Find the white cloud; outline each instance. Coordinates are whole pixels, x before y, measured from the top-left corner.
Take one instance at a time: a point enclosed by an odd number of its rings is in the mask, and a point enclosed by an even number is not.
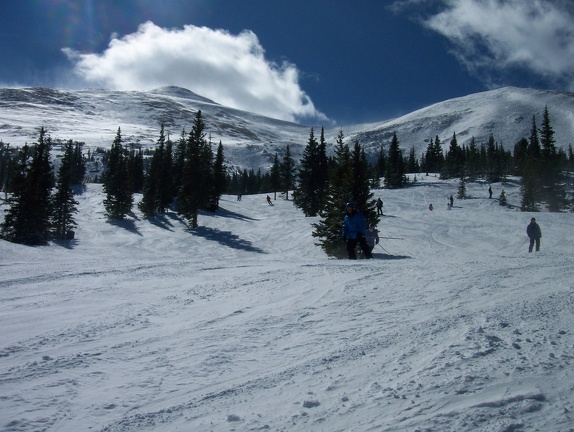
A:
[[[255,34],[250,31],[244,31],[238,35],[233,35],[225,31],[187,25],[180,29],[163,29],[148,21],[138,27],[138,31],[122,38],[114,37],[102,54],[81,54],[68,49],[63,50],[74,63],[76,73],[89,83],[111,89],[132,90],[146,90],[169,85],[184,87],[224,105],[262,114],[270,117],[293,121],[303,118],[328,119],[316,109],[312,101],[299,85],[299,72],[294,64],[287,62],[276,64],[265,59],[264,50]]]
[[[574,90],[574,13],[571,0],[443,0],[437,3],[443,5],[442,10],[422,19],[425,25],[449,39],[454,45],[454,54],[472,72],[487,79],[492,72],[503,73],[510,69],[522,69],[535,74],[547,80]],[[423,2],[419,0],[409,0],[395,3],[395,7],[420,5],[438,2]]]

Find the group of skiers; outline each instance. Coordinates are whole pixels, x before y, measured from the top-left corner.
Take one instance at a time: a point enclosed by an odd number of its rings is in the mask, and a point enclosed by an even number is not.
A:
[[[375,245],[379,244],[379,238],[378,231],[374,223],[370,223],[367,228],[365,218],[359,210],[354,202],[348,202],[346,205],[346,212],[343,223],[342,234],[343,238],[346,243],[346,248],[349,259],[357,259],[356,250],[357,245],[359,245],[366,259],[371,259],[373,250]],[[532,218],[530,223],[527,227],[527,234],[530,240],[529,253],[535,248],[536,252],[540,250],[541,231],[540,226],[536,223],[536,219]],[[377,215],[383,215],[382,209],[383,205],[382,199],[378,198],[376,202]],[[452,208],[454,200],[452,194],[449,199],[448,209]],[[267,195],[266,199],[267,203],[272,206],[271,197]],[[492,195],[491,187],[489,188],[489,199]],[[429,211],[433,210],[432,204],[429,204]],[[238,194],[238,201],[242,197]]]
[[[359,245],[366,259],[371,259],[374,246],[379,243],[379,238],[378,231],[373,223],[369,224],[368,228],[366,228],[366,222],[364,217],[353,202],[349,202],[346,206],[346,213],[343,224],[342,235],[346,243],[346,248],[349,259],[357,259],[356,250],[357,245]],[[532,218],[530,223],[527,227],[527,234],[530,241],[528,250],[531,254],[534,248],[538,252],[540,249],[540,240],[542,236],[540,226],[536,223],[536,219]],[[452,201],[453,197],[451,195],[449,205],[452,206]],[[428,207],[432,212],[432,204]]]

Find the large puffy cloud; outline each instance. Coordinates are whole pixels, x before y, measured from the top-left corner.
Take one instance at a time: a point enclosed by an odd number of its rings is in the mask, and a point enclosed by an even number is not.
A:
[[[561,86],[574,90],[574,5],[571,0],[445,0],[438,1],[406,0],[394,3],[394,7],[428,5],[432,3],[441,10],[422,18],[423,23],[429,28],[443,35],[453,43],[453,52],[462,63],[472,72],[487,79],[497,75],[504,75],[504,71],[521,69]]]
[[[238,35],[233,35],[225,31],[187,25],[182,29],[163,29],[149,22],[140,25],[137,32],[120,38],[114,37],[102,54],[81,54],[68,49],[63,50],[73,62],[76,73],[89,83],[111,89],[132,90],[146,90],[169,85],[184,87],[224,105],[262,114],[270,117],[293,121],[304,118],[327,119],[324,115],[316,110],[312,101],[299,85],[299,73],[295,65],[285,62],[278,64],[268,61],[256,35],[250,31],[244,31]]]

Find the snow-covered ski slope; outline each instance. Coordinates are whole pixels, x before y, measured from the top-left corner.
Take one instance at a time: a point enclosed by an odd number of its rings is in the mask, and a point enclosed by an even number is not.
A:
[[[535,213],[543,234],[541,252],[528,254],[525,229],[533,214],[499,206],[497,200],[488,200],[488,184],[468,184],[468,200],[455,200],[455,208],[447,211],[447,198],[457,190],[457,183],[419,175],[417,185],[403,190],[374,190],[383,199],[385,215],[378,227],[383,238],[373,260],[328,260],[311,235],[313,218],[307,218],[288,201],[278,200],[268,207],[264,195],[246,196],[239,202],[235,196],[223,196],[220,213],[199,215],[200,229],[190,230],[172,213],[149,222],[136,211],[130,221],[107,223],[103,213],[101,186],[89,184],[80,197],[76,241],[33,248],[0,241],[0,431],[322,431],[571,431],[574,425],[574,270],[572,263],[574,214]],[[494,198],[504,189],[512,206],[519,203],[517,182],[493,185]]]

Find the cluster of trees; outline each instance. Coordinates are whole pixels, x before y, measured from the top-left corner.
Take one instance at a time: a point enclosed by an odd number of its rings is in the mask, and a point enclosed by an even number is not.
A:
[[[74,198],[73,186],[82,183],[85,173],[85,164],[81,152],[81,144],[68,141],[61,159],[56,180],[50,154],[52,147],[52,140],[41,127],[38,142],[33,146],[24,145],[13,156],[7,146],[2,146],[1,159],[3,186],[8,206],[3,223],[0,226],[0,232],[3,238],[12,242],[34,245],[44,244],[51,239],[67,239],[73,235],[73,229],[76,225],[73,215],[77,212],[77,203]]]
[[[347,202],[355,202],[358,207],[369,222],[378,223],[369,175],[371,169],[366,157],[365,151],[357,140],[351,149],[344,141],[344,135],[342,129],[338,134],[333,156],[329,159],[326,154],[326,146],[323,128],[318,142],[312,127],[308,142],[305,148],[297,175],[297,183],[293,192],[293,203],[308,216],[321,216],[320,221],[314,225],[314,230],[312,235],[318,239],[318,243],[328,255],[341,258],[346,255],[344,243],[341,239],[342,222]]]
[[[226,187],[226,172],[224,164],[223,147],[220,143],[214,156],[209,142],[205,138],[205,124],[198,110],[190,133],[186,137],[185,130],[176,146],[166,137],[162,125],[156,149],[148,159],[144,159],[144,152],[125,144],[119,128],[109,151],[103,153],[102,162],[105,167],[101,180],[105,194],[103,202],[108,219],[123,219],[133,210],[133,193],[142,193],[142,199],[138,205],[144,215],[150,217],[165,212],[168,207],[174,206],[177,212],[191,227],[197,227],[197,216],[200,209],[217,210],[219,199]],[[1,237],[11,242],[35,245],[44,244],[51,239],[73,239],[73,229],[76,225],[74,218],[78,204],[74,197],[74,185],[83,184],[86,172],[86,158],[82,157],[81,144],[70,141],[66,144],[56,176],[51,157],[52,141],[42,126],[37,144],[31,147],[27,145],[16,151],[11,151],[8,145],[0,144],[0,178],[8,206],[0,231]]]
[[[201,111],[197,111],[191,131],[186,135],[184,130],[179,141],[175,146],[170,139],[166,139],[163,124],[161,128],[156,148],[145,170],[143,162],[134,161],[123,142],[119,128],[106,161],[106,169],[102,178],[103,187],[106,194],[104,201],[107,216],[111,219],[123,219],[133,208],[133,192],[142,192],[142,199],[138,205],[144,216],[151,217],[163,213],[173,205],[177,213],[192,227],[198,227],[198,210],[205,209],[214,210],[218,208],[220,196],[225,191],[226,177],[222,144],[220,143],[214,156],[211,144],[205,137],[205,126]],[[141,184],[134,181],[141,175]]]
[[[445,154],[438,136],[430,141],[425,152],[417,159],[414,148],[404,158],[395,132],[385,152],[383,145],[374,164],[368,162],[364,149],[357,140],[351,148],[345,143],[342,129],[338,134],[333,155],[328,157],[323,127],[317,140],[313,127],[299,164],[295,163],[288,145],[281,159],[275,154],[273,164],[267,173],[248,171],[228,173],[224,163],[223,148],[220,142],[214,154],[211,143],[205,137],[205,126],[201,111],[197,112],[189,135],[183,131],[177,144],[166,138],[162,124],[155,151],[148,153],[125,144],[119,128],[109,151],[102,151],[102,161],[105,169],[101,179],[105,193],[104,206],[109,219],[123,219],[132,211],[134,193],[143,193],[138,207],[146,217],[152,217],[172,207],[192,227],[197,227],[198,210],[217,210],[222,193],[281,193],[286,200],[291,190],[294,205],[301,209],[306,216],[321,216],[321,221],[314,225],[313,234],[327,253],[334,256],[345,255],[339,235],[346,202],[354,201],[370,222],[378,222],[370,189],[379,186],[382,177],[386,188],[402,188],[408,183],[406,173],[440,173],[440,179],[460,178],[459,198],[465,198],[465,182],[483,179],[489,182],[504,181],[508,175],[521,176],[522,211],[538,211],[543,202],[552,211],[563,211],[573,204],[568,199],[570,173],[574,166],[574,159],[571,145],[568,154],[556,148],[549,112],[546,106],[539,129],[533,116],[530,137],[517,142],[512,153],[508,151],[491,136],[486,144],[477,145],[473,137],[468,145],[459,146],[455,132]],[[15,152],[0,141],[0,182],[9,208],[0,227],[0,233],[6,240],[30,244],[41,244],[52,238],[62,239],[70,236],[75,225],[73,214],[77,211],[72,188],[85,180],[86,163],[81,151],[82,143],[67,142],[56,177],[50,157],[52,142],[45,129],[41,127],[38,143],[31,147],[27,145]],[[502,196],[500,201],[506,203],[506,197]]]

